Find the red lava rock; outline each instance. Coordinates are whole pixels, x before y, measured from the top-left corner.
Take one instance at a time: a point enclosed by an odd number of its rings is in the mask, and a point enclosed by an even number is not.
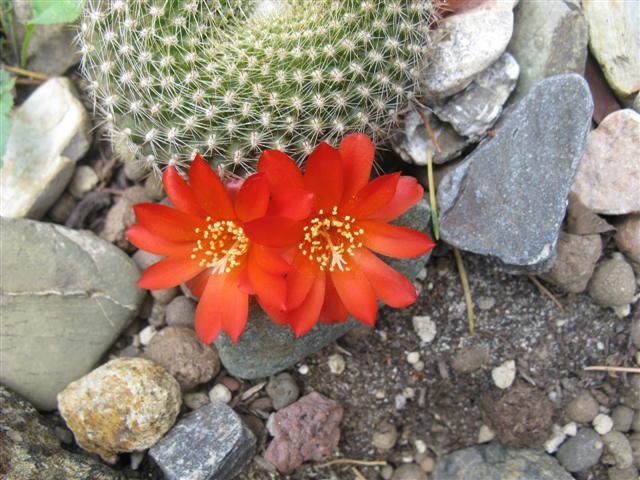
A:
[[[327,459],[336,447],[340,437],[339,425],[343,415],[343,409],[340,404],[316,392],[312,392],[290,405],[278,411],[275,415],[271,433],[274,438],[263,457],[276,466],[281,473],[291,473],[304,462],[308,460],[322,461]]]

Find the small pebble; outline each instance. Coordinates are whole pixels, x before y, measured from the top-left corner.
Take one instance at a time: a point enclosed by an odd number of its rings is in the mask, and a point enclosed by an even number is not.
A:
[[[424,441],[420,439],[417,439],[414,443],[416,450],[419,454],[422,454],[426,452],[427,451],[427,447]]]
[[[420,360],[420,354],[421,353],[413,351],[415,352],[408,352],[406,356],[406,359],[409,364],[414,365]]]
[[[183,394],[183,402],[188,408],[192,410],[196,410],[201,407],[209,403],[210,401],[209,397],[206,393],[202,392],[191,392]]]
[[[464,346],[458,351],[452,362],[452,367],[454,371],[465,374],[474,372],[480,368],[484,364],[489,362],[490,358],[489,351],[485,347],[477,345],[473,346]]]
[[[64,444],[69,445],[73,443],[73,436],[72,432],[67,429],[62,427],[56,426],[54,430],[56,437]]]
[[[561,465],[567,470],[572,473],[583,471],[597,464],[602,454],[603,444],[601,437],[593,430],[589,428],[583,428],[578,431],[576,436],[565,441],[558,450],[556,456]]]
[[[302,375],[307,375],[309,372],[309,366],[305,364],[303,364],[298,368],[298,372]]]
[[[196,302],[189,298],[183,295],[176,297],[170,301],[166,308],[165,319],[167,325],[176,325],[193,326],[194,322],[196,307]]]
[[[73,177],[68,187],[69,192],[77,199],[81,199],[84,195],[95,187],[98,183],[99,179],[95,171],[90,166],[84,165],[79,165],[76,169]]]
[[[628,432],[631,428],[634,416],[634,411],[630,408],[623,405],[619,405],[612,410],[611,416],[613,423],[613,429],[617,431]]]
[[[480,297],[477,301],[478,308],[481,310],[489,310],[494,307],[496,302],[495,298],[491,297]]]
[[[412,321],[414,329],[419,337],[423,343],[429,343],[433,341],[435,337],[437,332],[435,323],[430,316],[413,316]]]
[[[423,371],[425,367],[425,363],[421,360],[420,360],[413,365],[414,370],[418,372],[419,372]]]
[[[628,468],[633,465],[633,451],[628,438],[623,433],[616,431],[611,431],[603,436],[602,439],[604,446],[604,450],[602,459],[603,463],[616,466],[623,469]]]
[[[382,469],[380,473],[381,473],[381,477],[385,480],[389,480],[393,477],[394,471],[393,467],[389,465],[385,465]]]
[[[140,466],[146,455],[146,451],[135,451],[131,453],[130,458],[130,465],[132,470],[136,471]]]
[[[435,466],[435,460],[431,457],[427,457],[420,461],[420,466],[423,471],[427,473],[431,473],[434,470]]]
[[[372,445],[379,450],[384,451],[392,449],[396,444],[398,437],[398,431],[394,424],[389,421],[383,420],[376,428],[372,436]]]
[[[552,435],[544,444],[544,448],[547,453],[552,454],[556,452],[560,446],[566,439],[566,434],[561,430],[559,431],[555,431]]]
[[[156,328],[154,326],[150,325],[141,330],[139,334],[139,338],[141,345],[146,346],[147,346],[153,337],[157,332]]]
[[[580,423],[591,423],[598,413],[599,409],[598,401],[587,391],[581,391],[578,395],[569,402],[566,408],[566,412],[569,418],[574,421]]]
[[[622,469],[618,467],[611,467],[608,471],[608,476],[609,480],[638,480],[638,469],[634,466]]]
[[[402,395],[406,397],[407,399],[411,399],[415,398],[415,389],[412,387],[405,387],[402,392]]]
[[[397,410],[401,410],[405,408],[407,403],[407,399],[404,395],[400,394],[398,394],[394,397],[394,401],[395,409]]]
[[[578,430],[577,424],[574,422],[568,422],[563,428],[563,433],[564,433],[568,436],[572,437],[576,435]]]
[[[328,365],[331,373],[339,375],[343,373],[346,367],[345,360],[343,356],[339,354],[334,354],[329,357],[328,361]]]
[[[229,389],[225,385],[221,384],[217,384],[209,391],[209,398],[211,402],[217,401],[227,403],[231,401],[232,395]]]
[[[604,435],[608,433],[612,430],[613,426],[613,421],[611,417],[607,415],[603,414],[598,414],[594,419],[592,423],[595,431],[600,434]]]
[[[284,372],[270,378],[265,390],[267,394],[272,400],[274,409],[279,410],[293,403],[299,398],[300,390],[298,385],[293,377],[290,373]]]
[[[480,428],[478,433],[477,442],[481,444],[482,443],[487,443],[491,441],[495,438],[495,432],[488,426],[483,424]]]
[[[158,290],[152,290],[151,293],[152,297],[156,300],[156,302],[166,306],[170,302],[180,294],[180,288],[176,287],[166,289]]]
[[[491,375],[494,383],[498,388],[502,389],[506,389],[510,387],[513,383],[515,379],[516,371],[516,365],[514,360],[508,360],[499,366],[494,368],[491,372]]]
[[[401,466],[396,469],[392,477],[392,480],[427,480],[427,477],[423,470],[418,465],[409,463]]]

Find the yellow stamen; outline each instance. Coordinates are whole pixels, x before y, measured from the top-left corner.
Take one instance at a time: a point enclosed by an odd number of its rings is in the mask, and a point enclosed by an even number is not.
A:
[[[216,274],[229,273],[232,269],[240,264],[240,258],[247,252],[249,241],[245,234],[243,229],[232,221],[218,221],[212,222],[212,217],[207,217],[208,224],[205,229],[196,228],[195,232],[201,234],[202,238],[197,240],[191,259],[197,260],[201,267],[211,268],[211,274]]]

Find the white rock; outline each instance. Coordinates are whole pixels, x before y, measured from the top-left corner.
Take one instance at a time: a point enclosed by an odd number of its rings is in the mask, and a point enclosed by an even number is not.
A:
[[[556,452],[560,446],[566,439],[567,435],[560,429],[554,429],[554,433],[552,435],[544,444],[544,448],[547,453],[552,454]]]
[[[329,368],[332,374],[340,374],[344,372],[346,366],[344,357],[339,354],[334,354],[329,357],[328,362]]]
[[[229,389],[225,385],[221,384],[217,384],[209,391],[209,398],[211,402],[219,401],[224,403],[228,403],[231,401],[232,395]]]
[[[470,10],[445,18],[440,24],[438,32],[441,36],[435,46],[435,50],[423,78],[424,95],[433,98],[443,98],[459,92],[472,82],[477,75],[491,65],[504,53],[513,31],[513,14],[510,8],[480,8]]]
[[[141,345],[146,346],[147,346],[153,337],[157,332],[156,328],[151,325],[148,325],[148,326],[142,329],[139,334],[139,337]]]
[[[79,199],[81,198],[98,184],[99,179],[95,171],[90,166],[82,165],[76,168],[75,173],[69,185],[69,191],[74,197]]]
[[[418,439],[414,442],[416,449],[417,453],[422,454],[423,454],[427,451],[427,447],[425,442],[423,440],[419,439]]]
[[[562,430],[567,436],[571,436],[572,437],[576,435],[578,430],[577,424],[574,422],[570,422],[565,425],[564,426]]]
[[[429,343],[433,341],[436,335],[437,331],[435,322],[431,318],[430,316],[414,316],[412,319],[414,329],[420,338],[423,343]]]
[[[600,434],[604,435],[608,433],[612,430],[613,426],[613,421],[611,417],[602,413],[597,415],[594,419],[592,423],[595,431]]]
[[[629,96],[640,89],[640,9],[637,1],[619,1],[583,0],[582,6],[589,28],[589,41],[592,52],[602,67],[605,76],[609,84],[616,93],[621,96]]]
[[[420,354],[421,353],[413,351],[415,352],[408,352],[406,355],[406,359],[409,364],[414,365],[420,360]]]
[[[146,451],[136,451],[131,453],[130,457],[130,461],[131,469],[135,471],[136,470],[137,470],[144,459],[146,455]]]
[[[491,370],[491,375],[494,383],[498,388],[503,389],[509,388],[513,383],[515,379],[516,371],[516,365],[514,360],[509,360]]]
[[[62,193],[73,176],[76,161],[82,157],[91,145],[90,121],[87,112],[72,91],[72,84],[67,78],[53,78],[43,84],[14,112],[12,125],[0,174],[0,215],[13,218],[20,218],[24,217],[38,219],[51,207]]]
[[[495,438],[495,432],[488,426],[483,424],[480,428],[479,430],[477,439],[477,443],[487,443],[491,441]]]
[[[298,372],[302,375],[306,375],[308,374],[310,370],[308,365],[304,364],[298,368]]]

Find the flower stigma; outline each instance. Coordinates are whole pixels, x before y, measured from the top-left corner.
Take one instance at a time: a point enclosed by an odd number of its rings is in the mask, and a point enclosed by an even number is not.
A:
[[[198,261],[201,267],[211,268],[211,274],[218,274],[229,273],[232,269],[240,264],[239,258],[247,252],[249,240],[245,234],[243,228],[239,226],[233,221],[218,220],[212,223],[212,217],[207,217],[206,221],[210,223],[204,228],[196,228],[194,232],[201,234],[202,238],[197,241],[190,258]]]
[[[335,271],[336,267],[339,271],[350,271],[348,257],[354,255],[355,249],[362,247],[362,243],[357,238],[365,233],[363,229],[355,225],[356,219],[348,215],[339,215],[337,206],[334,206],[330,212],[326,213],[321,208],[316,215],[304,229],[304,239],[297,247],[308,260],[318,262],[321,270]]]

